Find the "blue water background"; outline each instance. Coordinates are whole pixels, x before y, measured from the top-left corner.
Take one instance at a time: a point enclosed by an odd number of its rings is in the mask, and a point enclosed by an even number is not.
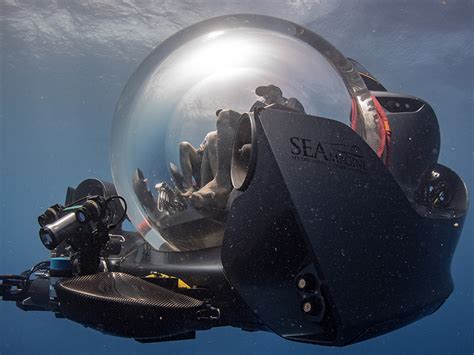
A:
[[[152,1],[125,0],[112,3],[108,1],[26,1],[0,0],[0,273],[18,273],[49,256],[38,240],[36,217],[49,205],[63,201],[67,186],[75,186],[85,178],[93,176],[110,180],[109,157],[110,129],[116,102],[128,78],[153,47],[177,30],[206,18],[232,13],[261,13],[289,19],[306,26],[328,39],[345,54],[360,61],[392,91],[413,94],[430,102],[438,115],[442,136],[441,162],[461,174],[469,188],[474,189],[473,108],[473,1],[321,1],[301,0],[279,1]],[[472,354],[474,350],[474,258],[473,213],[471,209],[452,264],[455,290],[442,308],[433,315],[393,333],[345,348],[330,348],[294,343],[265,332],[247,333],[230,327],[198,333],[195,341],[143,345],[130,340],[103,335],[67,320],[55,319],[51,313],[23,312],[11,303],[0,303],[0,354],[166,354],[347,354]]]

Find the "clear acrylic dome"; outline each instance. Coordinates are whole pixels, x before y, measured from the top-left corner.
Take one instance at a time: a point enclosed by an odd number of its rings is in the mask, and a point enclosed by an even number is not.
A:
[[[192,187],[180,180],[185,174],[180,162],[180,143],[189,141],[187,148],[194,147],[202,157],[203,140],[209,132],[216,131],[217,109],[231,109],[240,113],[248,112],[257,100],[267,105],[271,99],[256,95],[256,88],[263,86],[277,92],[280,88],[279,99],[286,103],[300,103],[307,114],[325,117],[349,123],[353,93],[347,83],[354,80],[361,90],[366,89],[358,76],[352,76],[352,66],[335,48],[315,34],[291,22],[264,16],[250,15],[233,15],[208,20],[182,30],[158,46],[144,61],[130,79],[121,95],[113,122],[111,163],[114,182],[118,192],[128,201],[128,216],[144,238],[156,249],[171,251],[191,250],[220,246],[225,226],[225,208],[221,213],[213,214],[195,207],[182,195],[183,191],[199,191],[199,172],[193,175]]]

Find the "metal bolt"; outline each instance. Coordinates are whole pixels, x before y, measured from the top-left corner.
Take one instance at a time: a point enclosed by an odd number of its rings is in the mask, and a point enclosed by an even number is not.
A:
[[[306,282],[305,278],[301,277],[298,281],[297,283],[297,287],[302,290],[307,286],[307,282]]]
[[[303,311],[306,313],[310,313],[312,311],[313,307],[311,302],[304,302],[303,305]]]

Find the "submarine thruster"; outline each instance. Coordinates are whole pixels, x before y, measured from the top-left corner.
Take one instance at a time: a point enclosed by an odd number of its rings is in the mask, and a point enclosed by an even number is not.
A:
[[[436,311],[453,291],[450,266],[468,208],[467,187],[453,170],[438,163],[440,135],[437,117],[429,104],[418,97],[390,92],[358,62],[347,58],[320,36],[292,22],[259,15],[229,15],[205,21],[184,29],[159,45],[132,75],[119,100],[113,122],[111,156],[113,184],[90,178],[67,190],[65,205],[55,204],[38,217],[40,241],[51,251],[51,258],[18,275],[1,275],[0,291],[3,300],[13,301],[24,310],[45,310],[103,332],[147,342],[192,339],[197,331],[223,326],[273,332],[286,339],[317,344],[342,346],[390,332]],[[123,220],[131,220],[137,231],[125,231]]]

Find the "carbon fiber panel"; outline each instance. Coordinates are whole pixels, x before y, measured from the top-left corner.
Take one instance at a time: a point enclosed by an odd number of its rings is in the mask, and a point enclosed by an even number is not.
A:
[[[176,293],[162,287],[147,282],[137,277],[127,274],[115,272],[109,272],[72,278],[58,283],[56,287],[60,309],[67,318],[92,327],[99,330],[123,336],[138,338],[161,337],[174,335],[199,329],[205,329],[210,326],[197,318],[196,312],[204,308],[204,303],[191,297]]]

